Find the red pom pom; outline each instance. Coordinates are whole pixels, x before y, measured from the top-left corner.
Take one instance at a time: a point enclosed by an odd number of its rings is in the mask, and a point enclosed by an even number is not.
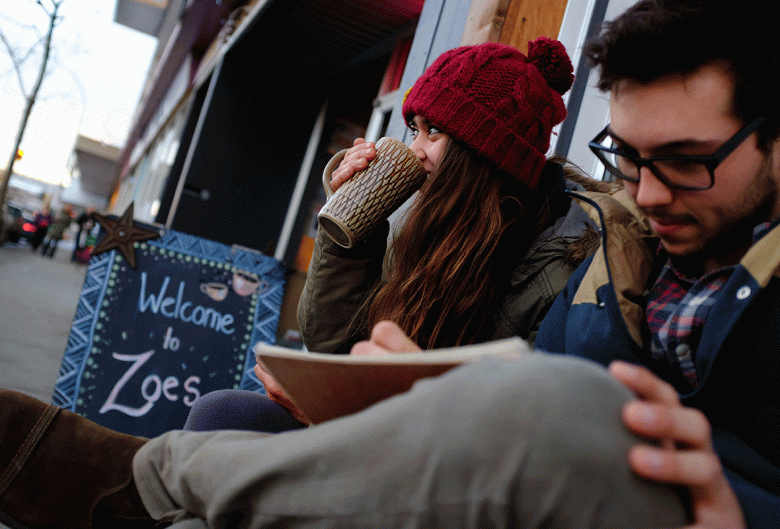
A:
[[[573,68],[571,61],[563,45],[559,41],[545,37],[540,37],[529,43],[528,52],[528,59],[542,74],[549,86],[557,92],[562,95],[570,89],[574,81]]]

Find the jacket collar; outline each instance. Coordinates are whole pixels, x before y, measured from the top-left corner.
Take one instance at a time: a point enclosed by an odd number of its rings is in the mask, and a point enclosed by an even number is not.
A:
[[[599,290],[611,285],[628,331],[637,345],[642,347],[646,299],[646,286],[654,266],[658,239],[651,231],[649,225],[624,189],[620,189],[612,194],[586,192],[573,196],[580,200],[580,204],[601,227],[602,242],[585,274],[573,299],[572,304],[586,303],[600,305]]]
[[[748,251],[742,259],[740,263],[757,282],[761,288],[766,287],[772,277],[780,277],[780,223],[777,223],[770,231],[761,237]]]
[[[621,189],[610,195],[601,193],[585,192],[570,195],[579,200],[582,207],[601,227],[602,242],[582,280],[573,300],[573,304],[582,303],[599,304],[598,289],[608,285],[612,286],[628,331],[638,345],[643,345],[643,332],[645,316],[646,290],[650,276],[655,270],[659,238],[653,234],[647,221],[626,191]],[[766,287],[773,276],[780,278],[780,221],[775,226],[751,247],[739,263],[755,280],[761,288]]]

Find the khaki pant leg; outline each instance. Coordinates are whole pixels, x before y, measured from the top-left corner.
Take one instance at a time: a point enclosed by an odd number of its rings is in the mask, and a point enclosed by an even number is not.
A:
[[[203,518],[211,529],[240,527],[417,527],[638,528],[678,527],[686,522],[684,505],[675,489],[638,478],[628,468],[626,451],[639,440],[627,432],[620,420],[620,409],[632,395],[596,364],[566,357],[538,354],[516,360],[483,360],[418,383],[407,393],[387,400],[361,413],[302,430],[270,436],[243,432],[171,432],[149,442],[135,455],[134,473],[142,498],[154,517]]]

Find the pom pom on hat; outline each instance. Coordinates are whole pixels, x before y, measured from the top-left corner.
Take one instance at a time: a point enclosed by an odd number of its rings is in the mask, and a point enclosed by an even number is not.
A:
[[[528,60],[540,71],[550,87],[562,95],[570,89],[574,80],[573,67],[563,45],[559,41],[545,37],[540,37],[536,40],[528,43]]]
[[[491,43],[456,48],[443,53],[423,74],[405,96],[402,113],[408,122],[417,114],[423,116],[454,138],[464,143],[532,190],[537,187],[549,145],[552,128],[565,118],[566,110],[561,96],[571,87],[574,78],[571,62],[562,44],[556,40],[541,37],[529,44],[528,58],[515,48],[507,45]]]

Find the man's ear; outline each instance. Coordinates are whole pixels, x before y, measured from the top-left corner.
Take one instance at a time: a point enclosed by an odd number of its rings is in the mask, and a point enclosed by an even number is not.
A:
[[[771,150],[770,154],[771,156],[771,164],[772,174],[774,177],[776,182],[780,185],[780,135],[770,144]]]

